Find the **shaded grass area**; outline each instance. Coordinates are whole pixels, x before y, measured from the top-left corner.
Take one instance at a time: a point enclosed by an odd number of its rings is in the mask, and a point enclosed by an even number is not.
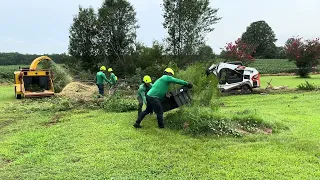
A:
[[[320,104],[318,93],[311,92],[302,94],[297,93],[265,96],[257,95],[230,96],[221,98],[223,104],[220,109],[224,114],[236,114],[247,110],[254,111],[267,121],[280,121],[288,126],[289,130],[270,135],[250,135],[240,138],[233,138],[204,136],[192,137],[175,130],[157,128],[157,124],[154,116],[148,116],[144,123],[144,128],[137,130],[132,127],[136,113],[106,113],[102,110],[79,109],[62,113],[42,112],[34,112],[30,114],[23,112],[13,112],[7,111],[0,119],[0,123],[10,123],[5,126],[0,126],[0,179],[125,179],[315,179],[319,177],[320,147],[319,138],[320,121],[317,110]],[[4,114],[3,107],[13,103],[20,103],[13,96],[12,87],[6,87],[0,86],[1,95],[0,100],[1,114]],[[55,123],[48,125],[54,118],[60,119]]]

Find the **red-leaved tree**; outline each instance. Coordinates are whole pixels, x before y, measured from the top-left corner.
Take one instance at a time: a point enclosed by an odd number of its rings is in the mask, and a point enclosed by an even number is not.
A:
[[[297,67],[297,74],[301,77],[307,77],[310,72],[311,72],[312,68],[313,67],[317,66],[319,64],[320,52],[320,43],[319,38],[313,39],[315,40],[307,40],[303,41],[301,37],[294,37],[288,39],[285,46],[286,56],[289,60],[290,61],[294,61]]]
[[[255,51],[256,46],[254,45],[245,43],[241,41],[241,38],[240,38],[234,42],[234,44],[231,42],[226,44],[228,45],[225,48],[225,54],[224,58],[228,61],[240,61],[247,65],[255,61],[256,60],[252,57],[252,53],[256,52]]]

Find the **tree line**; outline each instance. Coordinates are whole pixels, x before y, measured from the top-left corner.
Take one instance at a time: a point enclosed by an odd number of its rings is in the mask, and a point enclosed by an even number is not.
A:
[[[163,14],[163,27],[168,33],[163,42],[154,41],[152,47],[148,47],[136,40],[136,32],[139,26],[134,7],[126,0],[105,0],[96,12],[92,7],[86,8],[79,6],[79,13],[74,17],[70,32],[69,53],[78,60],[77,62],[82,68],[92,72],[96,72],[101,64],[112,67],[119,73],[125,75],[134,74],[137,68],[141,68],[146,73],[158,70],[169,63],[173,63],[178,67],[182,68],[194,62],[211,60],[217,57],[213,52],[211,47],[205,43],[208,34],[214,30],[213,26],[222,19],[217,14],[219,9],[212,8],[209,0],[163,0],[162,6]],[[264,20],[251,23],[241,37],[241,42],[244,43],[254,45],[255,49],[250,55],[255,58],[286,58],[285,54],[284,47],[278,47],[274,44],[277,40],[275,34],[270,26]],[[226,49],[222,47],[222,51],[220,55],[221,59],[226,57]]]
[[[54,54],[48,55],[58,63],[62,63],[67,65],[76,72],[86,71],[93,74],[100,69],[98,68],[102,65],[113,68],[120,77],[130,76],[139,72],[152,75],[156,72],[160,72],[168,65],[183,68],[194,62],[214,60],[217,57],[228,59],[228,54],[227,47],[224,47],[219,55],[215,55],[211,47],[206,44],[207,35],[214,30],[214,25],[223,19],[218,16],[218,9],[212,7],[209,0],[164,0],[161,5],[163,12],[163,28],[167,30],[167,35],[162,42],[154,41],[151,47],[147,46],[136,40],[137,37],[136,32],[139,26],[134,7],[128,0],[104,0],[101,6],[96,10],[91,7],[86,8],[79,6],[79,12],[74,18],[69,30],[69,41],[68,54]],[[254,46],[254,50],[248,54],[254,58],[273,59],[279,59],[286,58],[284,47],[278,47],[274,44],[277,40],[274,32],[270,26],[264,21],[256,21],[249,25],[244,33],[240,37],[242,45],[246,44]],[[40,55],[24,55],[17,53],[0,53],[0,65],[19,64],[27,64]],[[240,47],[233,55],[239,56],[238,52],[243,53]]]
[[[125,75],[134,74],[138,67],[146,72],[162,71],[164,66],[171,62],[175,63],[180,67],[184,67],[193,62],[205,59],[213,59],[214,54],[211,47],[205,44],[205,39],[207,34],[214,30],[213,25],[218,22],[221,18],[217,16],[218,9],[211,8],[209,0],[164,0],[162,5],[164,21],[162,26],[167,30],[168,35],[163,42],[154,41],[152,47],[148,47],[136,40],[136,32],[139,27],[134,7],[126,0],[105,0],[96,12],[92,7],[86,8],[79,6],[79,13],[73,18],[73,23],[70,29],[69,54],[76,58],[81,67],[92,72],[97,71],[100,65],[105,65],[114,69],[119,73]]]
[[[0,51],[0,65],[28,65],[32,63],[32,61],[38,57],[43,55],[43,54],[39,55],[40,54],[22,54],[17,52],[5,53],[1,53]],[[72,56],[71,56],[64,53],[62,54],[44,54],[44,55],[48,56],[54,60],[56,64],[57,63],[62,63],[71,62],[75,61]]]

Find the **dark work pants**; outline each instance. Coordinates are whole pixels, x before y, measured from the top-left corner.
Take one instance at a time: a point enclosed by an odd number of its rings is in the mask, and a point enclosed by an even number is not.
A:
[[[99,94],[102,95],[104,95],[104,85],[102,84],[97,84],[99,90]]]
[[[143,100],[142,99],[139,95],[138,98],[137,98],[139,103],[138,106],[138,117],[139,115],[142,111],[143,104]]]
[[[152,113],[154,111],[156,113],[158,122],[158,126],[161,128],[164,128],[163,117],[163,111],[162,107],[161,102],[158,98],[150,97],[151,96],[146,96],[147,104],[147,106],[146,110],[139,114],[138,118],[136,122],[138,124],[140,124],[144,117],[148,114]]]

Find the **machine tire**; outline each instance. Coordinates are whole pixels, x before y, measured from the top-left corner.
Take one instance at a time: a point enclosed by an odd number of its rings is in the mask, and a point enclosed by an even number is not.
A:
[[[241,88],[241,93],[244,94],[251,94],[252,92],[252,88],[248,85],[243,85]]]
[[[21,99],[22,98],[21,94],[17,94],[16,91],[16,86],[15,89],[15,95],[16,99]]]

